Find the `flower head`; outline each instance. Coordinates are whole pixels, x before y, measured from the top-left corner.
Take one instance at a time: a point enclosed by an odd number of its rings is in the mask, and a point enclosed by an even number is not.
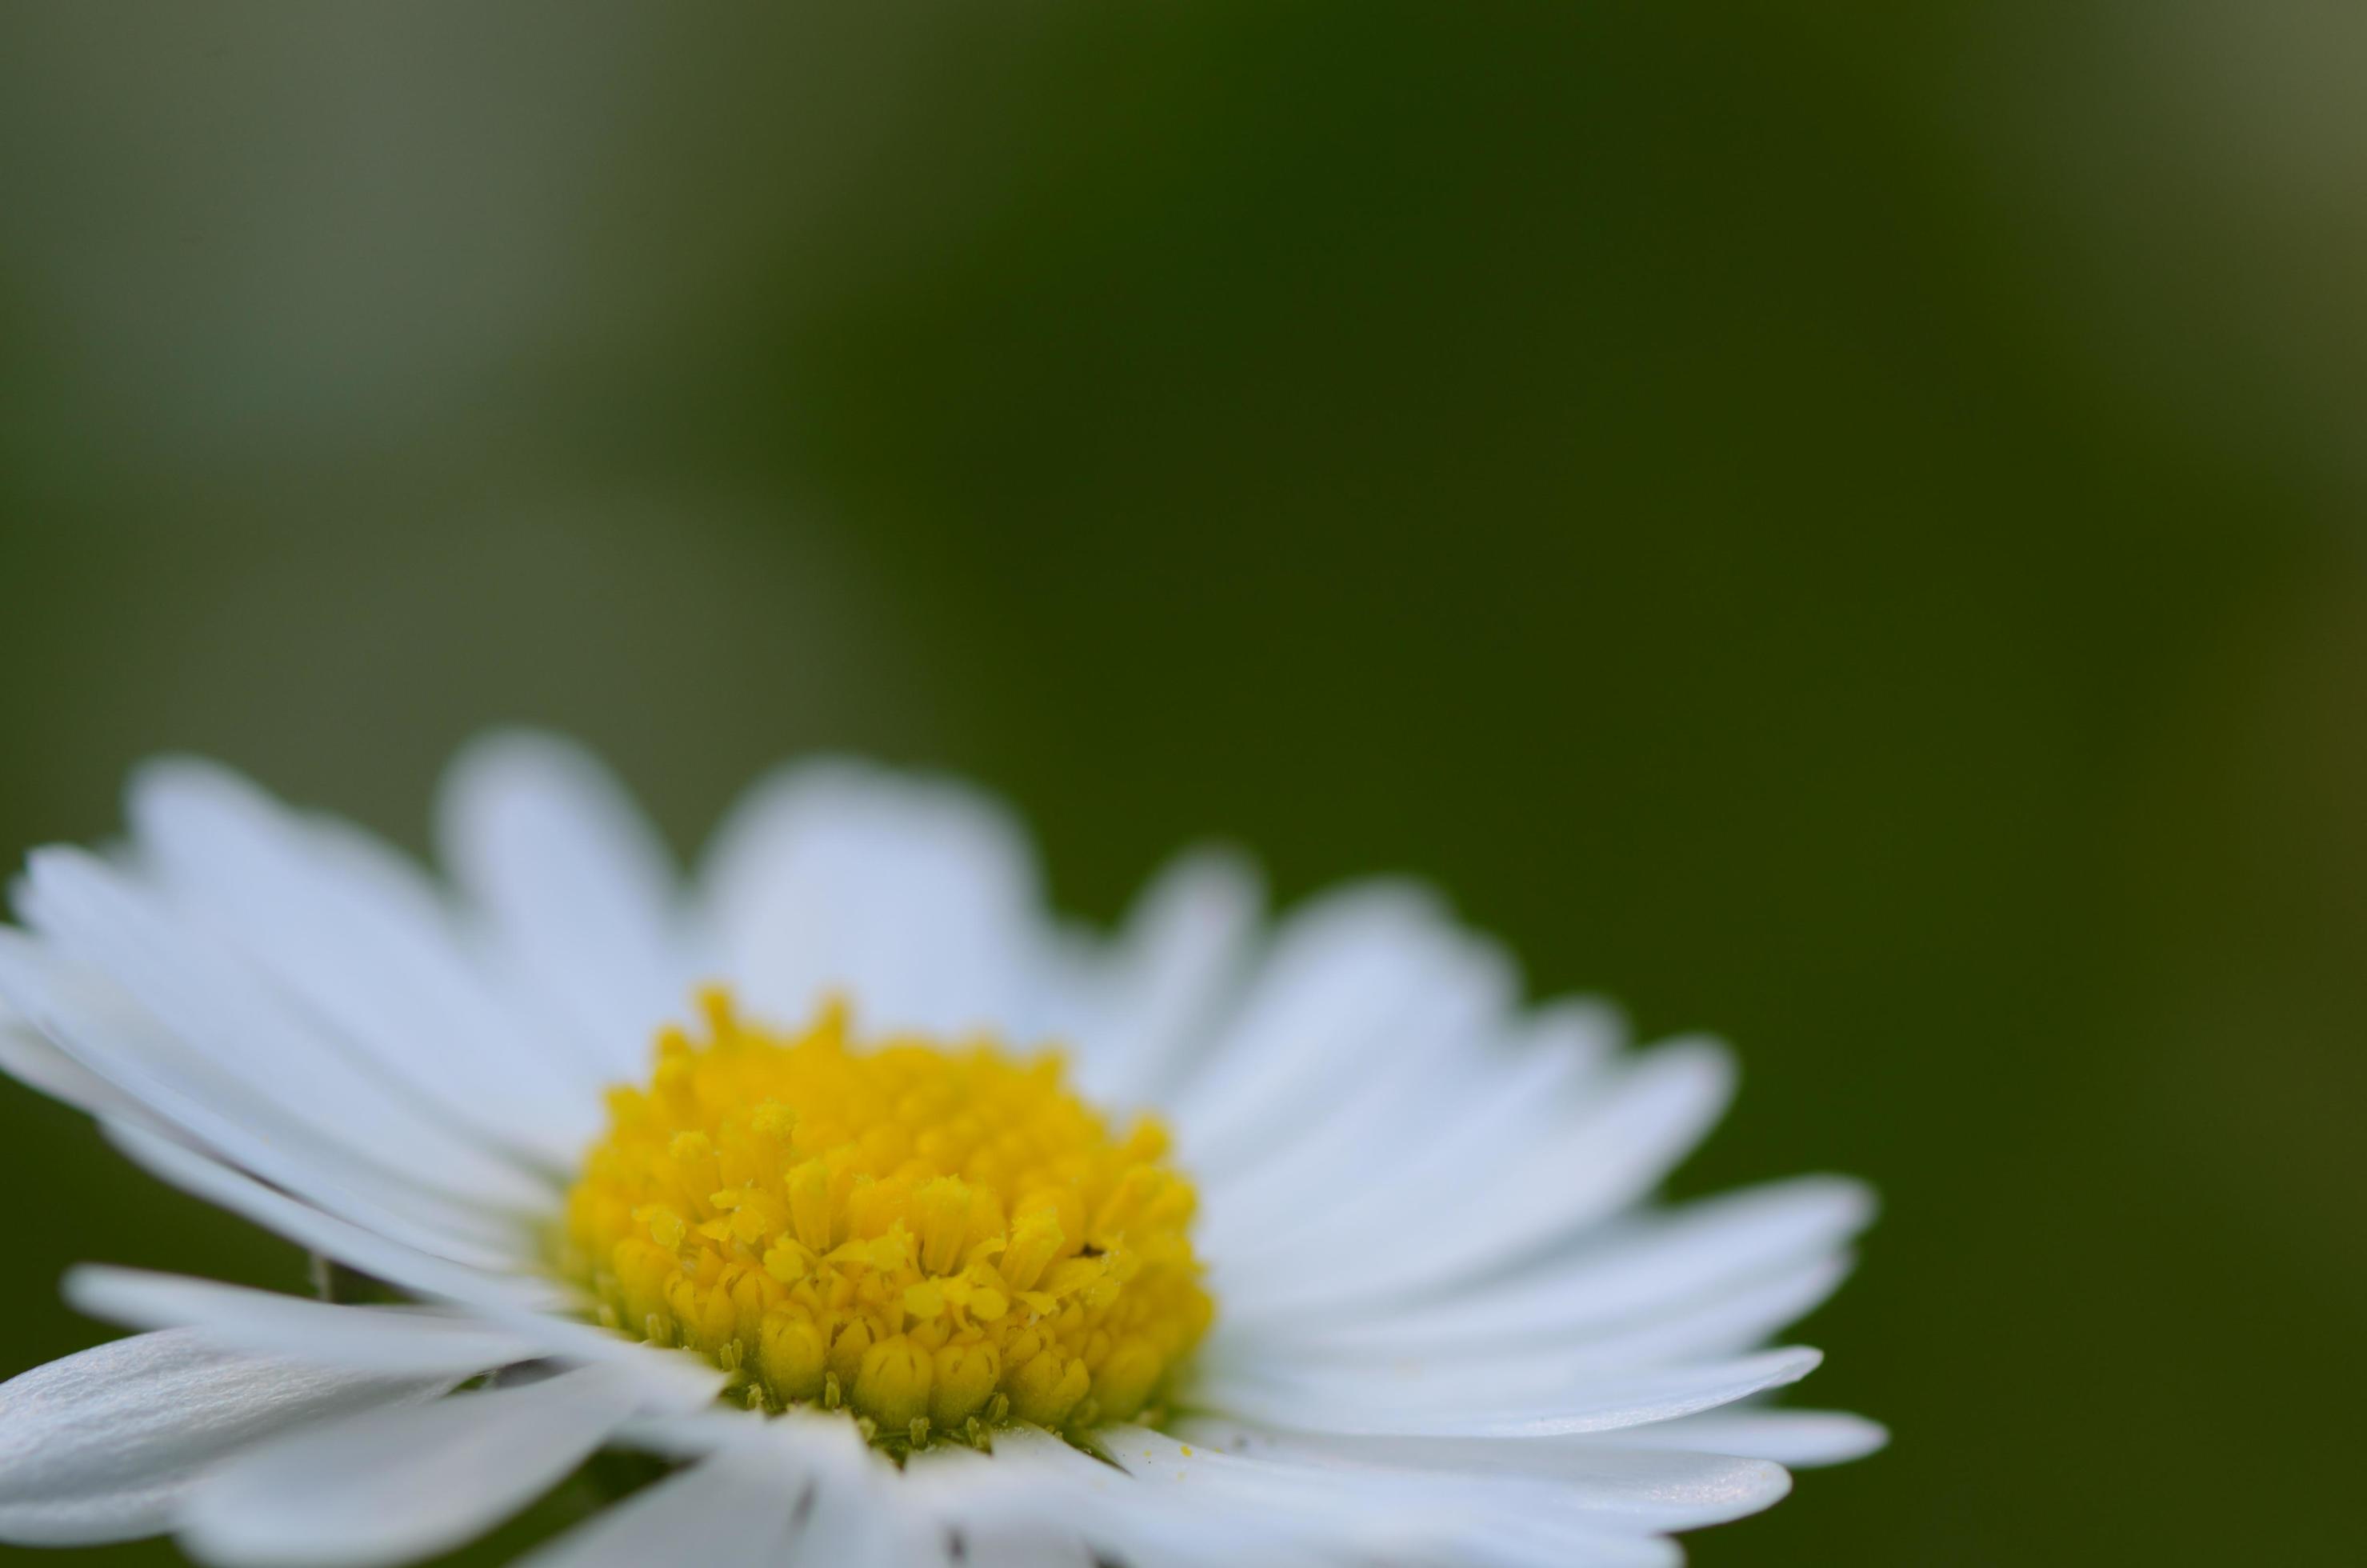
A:
[[[960,788],[833,762],[787,770],[752,792],[694,877],[681,877],[605,772],[561,742],[506,735],[463,756],[442,812],[448,887],[345,825],[299,815],[212,767],[162,763],[135,780],[126,851],[37,851],[0,941],[0,1067],[96,1116],[117,1146],[158,1176],[285,1235],[321,1259],[323,1300],[88,1267],[66,1289],[92,1314],[149,1331],[29,1372],[0,1389],[0,1539],[53,1545],[172,1531],[208,1562],[393,1564],[465,1542],[610,1448],[656,1456],[662,1474],[545,1548],[548,1564],[702,1559],[783,1562],[1670,1562],[1666,1533],[1755,1511],[1784,1494],[1789,1465],[1849,1459],[1881,1441],[1866,1422],[1762,1402],[1816,1365],[1815,1351],[1756,1348],[1834,1289],[1871,1205],[1852,1182],[1809,1178],[1671,1210],[1648,1199],[1726,1103],[1729,1060],[1705,1040],[1629,1051],[1600,1006],[1522,1005],[1509,961],[1416,889],[1383,884],[1338,892],[1265,926],[1254,876],[1229,855],[1190,855],[1158,880],[1111,938],[1048,917],[1024,839],[996,806]]]
[[[1057,1432],[1139,1417],[1207,1329],[1212,1311],[1186,1232],[1196,1201],[1193,1187],[1166,1163],[1167,1136],[1156,1120],[1138,1119],[1122,1139],[1065,1087],[1058,1057],[1016,1061],[984,1040],[954,1051],[910,1038],[854,1049],[844,1006],[831,1005],[802,1035],[779,1036],[739,1017],[721,990],[707,994],[708,1040],[665,1031],[649,1086],[612,1091],[609,1133],[590,1151],[568,1199],[557,1252],[561,1272],[591,1289],[601,1324],[658,1345],[683,1345],[716,1360],[754,1409],[851,1407],[867,1437],[898,1450],[958,1433],[974,1444],[1009,1418]]]

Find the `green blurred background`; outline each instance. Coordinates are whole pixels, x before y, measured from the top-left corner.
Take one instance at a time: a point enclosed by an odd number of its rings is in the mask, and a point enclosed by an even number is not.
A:
[[[1685,1191],[1824,1166],[1867,1174],[1887,1199],[1857,1280],[1801,1332],[1832,1353],[1809,1396],[1893,1423],[1889,1453],[1805,1482],[1771,1517],[1693,1538],[1702,1564],[2357,1562],[2367,943],[2367,11],[2296,0],[1943,0],[1898,11],[1827,4],[1204,4],[776,8],[6,5],[0,46],[0,846],[108,835],[125,768],[157,749],[198,749],[419,846],[441,760],[488,722],[555,724],[608,754],[686,850],[759,767],[819,745],[963,770],[1010,794],[1038,826],[1061,902],[1103,917],[1180,841],[1217,834],[1258,848],[1285,897],[1376,869],[1424,874],[1523,954],[1536,989],[1615,994],[1648,1033],[1711,1028],[1740,1046],[1746,1092]],[[55,1302],[54,1276],[86,1256],[295,1284],[289,1251],[127,1173],[74,1115],[0,1091],[0,1187],[10,1201],[0,1375],[107,1336]]]

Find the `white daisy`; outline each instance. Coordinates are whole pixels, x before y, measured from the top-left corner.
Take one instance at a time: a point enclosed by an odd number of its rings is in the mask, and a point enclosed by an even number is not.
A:
[[[294,813],[211,766],[169,761],[134,779],[127,847],[34,853],[0,938],[0,1065],[96,1117],[119,1149],[162,1179],[274,1230],[323,1259],[323,1301],[109,1267],[74,1270],[67,1295],[93,1315],[149,1331],[28,1372],[0,1390],[0,1540],[57,1545],[174,1532],[199,1560],[232,1564],[393,1564],[469,1540],[611,1447],[660,1455],[664,1473],[542,1550],[538,1563],[1658,1563],[1678,1560],[1666,1533],[1749,1515],[1789,1490],[1786,1469],[1863,1455],[1883,1438],[1860,1418],[1768,1406],[1818,1355],[1759,1346],[1835,1289],[1871,1202],[1852,1181],[1807,1178],[1670,1210],[1646,1200],[1725,1107],[1734,1069],[1709,1040],[1625,1050],[1614,1017],[1584,1002],[1523,1007],[1510,960],[1416,887],[1359,885],[1264,925],[1255,877],[1229,855],[1189,855],[1154,883],[1114,937],[1052,922],[1024,836],[997,806],[961,788],[835,762],[790,768],[757,787],[686,881],[606,773],[562,743],[513,735],[480,744],[453,769],[440,819],[449,892],[350,826]]]

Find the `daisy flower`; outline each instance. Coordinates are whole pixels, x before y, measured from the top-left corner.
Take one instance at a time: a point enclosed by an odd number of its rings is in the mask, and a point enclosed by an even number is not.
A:
[[[34,852],[0,934],[0,1065],[28,1085],[89,1111],[120,1152],[164,1181],[279,1233],[315,1257],[314,1297],[88,1265],[64,1282],[81,1311],[143,1332],[25,1373],[0,1390],[0,1540],[57,1545],[171,1533],[201,1562],[243,1565],[397,1564],[463,1544],[573,1475],[637,1469],[587,1520],[538,1550],[541,1568],[676,1561],[832,1564],[1652,1564],[1679,1561],[1670,1533],[1754,1513],[1786,1493],[1791,1467],[1849,1460],[1883,1440],[1869,1422],[1765,1402],[1817,1365],[1815,1350],[1761,1346],[1837,1287],[1871,1202],[1856,1183],[1816,1176],[1672,1208],[1650,1195],[1726,1106],[1734,1068],[1714,1041],[1626,1048],[1614,1016],[1589,1002],[1524,1005],[1511,961],[1417,886],[1361,884],[1267,921],[1254,873],[1228,853],[1188,854],[1152,883],[1114,936],[1051,917],[1024,835],[998,805],[959,786],[834,761],[787,768],[754,788],[686,879],[601,767],[561,741],[506,734],[464,754],[439,803],[444,883],[340,822],[294,812],[219,767],[161,761],[133,779],[123,846]]]

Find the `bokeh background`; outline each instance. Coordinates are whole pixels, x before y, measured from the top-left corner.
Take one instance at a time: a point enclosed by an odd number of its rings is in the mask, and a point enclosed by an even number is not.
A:
[[[136,6],[86,0],[0,12],[0,845],[107,836],[135,758],[193,748],[420,847],[440,760],[489,722],[559,725],[607,753],[686,852],[753,770],[815,746],[962,770],[1011,795],[1038,827],[1061,903],[1105,918],[1179,842],[1218,835],[1256,847],[1284,898],[1375,869],[1426,875],[1523,954],[1537,992],[1607,992],[1649,1033],[1714,1028],[1744,1052],[1740,1107],[1680,1180],[1686,1191],[1823,1166],[1871,1176],[1887,1202],[1852,1287],[1801,1331],[1832,1353],[1808,1396],[1893,1423],[1888,1454],[1804,1483],[1771,1517],[1693,1538],[1704,1565],[2358,1561],[2367,946],[2367,11],[2326,0],[1933,0],[1909,8],[1773,3],[918,5],[887,7]],[[294,1284],[289,1251],[127,1173],[74,1114],[0,1088],[0,1375],[106,1337],[54,1301],[56,1273],[87,1256]],[[491,1562],[549,1525],[534,1517],[470,1559]]]

